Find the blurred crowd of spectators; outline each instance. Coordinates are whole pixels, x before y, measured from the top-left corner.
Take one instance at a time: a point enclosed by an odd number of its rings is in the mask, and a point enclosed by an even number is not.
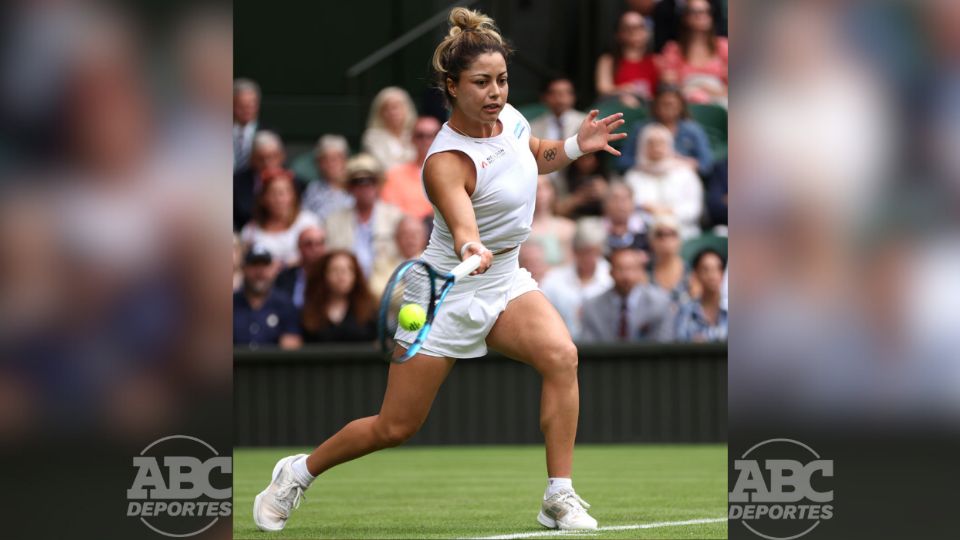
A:
[[[725,341],[727,336],[726,269],[727,180],[726,139],[727,41],[717,35],[715,20],[723,15],[721,3],[702,0],[628,1],[616,27],[614,47],[596,62],[596,109],[627,111],[629,137],[620,145],[622,156],[587,154],[562,171],[539,177],[532,233],[520,250],[520,264],[529,270],[560,313],[576,342],[657,341]],[[292,171],[281,135],[259,123],[260,88],[253,80],[239,79],[234,84],[234,345],[297,348],[306,343],[373,342],[378,301],[393,269],[403,260],[419,257],[427,243],[434,212],[421,184],[421,165],[442,121],[430,116],[420,116],[405,89],[386,87],[374,97],[358,152],[353,153],[345,136],[327,133],[318,138],[312,155],[316,178],[302,178]],[[544,82],[540,104],[518,107],[528,115],[534,136],[558,140],[576,133],[586,113],[575,109],[576,91],[570,78],[558,76]],[[721,118],[724,125],[709,133],[690,111],[694,106],[702,119]]]
[[[596,63],[596,83],[598,96],[618,96],[626,106],[635,107],[653,98],[660,83],[676,85],[688,102],[726,104],[728,80],[728,40],[717,33],[721,26],[718,22],[725,20],[726,3],[718,0],[627,0],[626,10],[620,15],[615,32],[615,43],[610,52],[601,56]]]

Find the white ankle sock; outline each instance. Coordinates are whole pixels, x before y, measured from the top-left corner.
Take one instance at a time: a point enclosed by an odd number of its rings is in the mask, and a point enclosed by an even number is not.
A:
[[[572,479],[568,478],[548,478],[548,484],[545,493],[544,498],[548,498],[563,489],[572,489]]]
[[[295,479],[304,487],[308,487],[314,481],[315,477],[309,473],[306,463],[306,457],[301,457],[292,462],[292,469]]]

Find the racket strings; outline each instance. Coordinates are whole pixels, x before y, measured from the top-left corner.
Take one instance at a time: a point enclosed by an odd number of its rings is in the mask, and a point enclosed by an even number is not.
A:
[[[390,299],[388,311],[390,315],[388,322],[390,330],[395,331],[398,324],[398,315],[401,308],[406,305],[411,304],[419,305],[429,315],[433,309],[432,300],[433,292],[439,289],[440,284],[436,278],[422,266],[414,265],[407,270],[395,283]]]

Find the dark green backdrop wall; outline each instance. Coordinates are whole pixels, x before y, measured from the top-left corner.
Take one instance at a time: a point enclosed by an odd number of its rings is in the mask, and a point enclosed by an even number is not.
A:
[[[687,345],[580,346],[581,416],[578,437],[579,442],[720,442],[726,440],[726,344]],[[381,404],[388,368],[379,355],[367,348],[327,348],[294,352],[264,352],[236,351],[234,379],[234,432],[237,446],[278,445],[315,445],[355,418],[376,414]],[[410,444],[541,443],[538,421],[540,378],[532,368],[492,353],[486,358],[459,360],[439,393],[429,419]]]
[[[313,143],[320,134],[331,132],[346,134],[355,146],[363,130],[371,97],[382,87],[395,84],[408,90],[419,105],[429,85],[429,64],[434,48],[446,31],[445,22],[356,78],[347,78],[348,68],[440,11],[448,9],[454,2],[435,0],[369,0],[345,2],[314,2],[235,0],[234,5],[234,69],[236,77],[249,77],[259,81],[264,91],[262,123],[275,129],[289,142],[300,145]],[[514,44],[517,52],[511,65],[511,102],[517,106],[537,100],[538,89],[546,75],[565,72],[572,76],[581,92],[580,100],[584,105],[592,100],[593,65],[598,52],[609,44],[610,32],[622,3],[618,0],[481,0],[472,5],[496,18],[503,32]]]

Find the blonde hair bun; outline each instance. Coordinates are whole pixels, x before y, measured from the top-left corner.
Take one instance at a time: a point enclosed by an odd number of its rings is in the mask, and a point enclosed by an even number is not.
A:
[[[431,64],[435,74],[436,86],[444,92],[449,102],[453,102],[453,97],[445,86],[447,78],[457,81],[462,70],[480,54],[491,52],[501,53],[505,60],[512,52],[509,46],[500,34],[493,19],[483,13],[462,7],[456,7],[451,10],[449,16],[450,29],[447,35],[435,49]]]
[[[462,32],[470,31],[493,34],[498,40],[502,40],[492,18],[479,12],[462,7],[458,7],[451,10],[449,17],[450,30],[448,34],[449,37],[455,37]]]

